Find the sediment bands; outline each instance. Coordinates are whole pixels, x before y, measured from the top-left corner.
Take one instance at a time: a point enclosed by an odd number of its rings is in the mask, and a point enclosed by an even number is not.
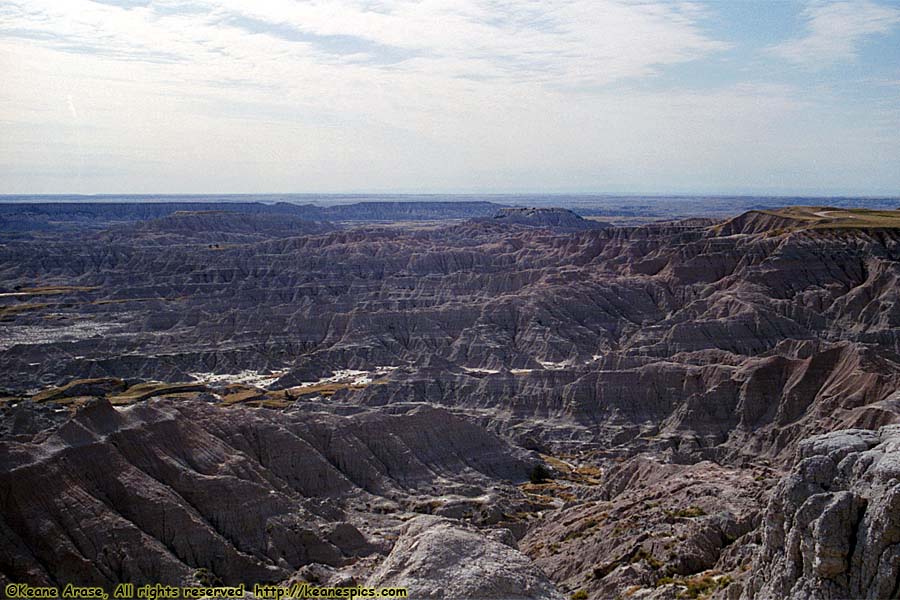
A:
[[[403,208],[404,223],[376,224],[396,217],[397,206],[329,214],[280,206],[114,208],[36,209],[20,222],[4,211],[0,255],[0,467],[0,582],[111,584],[118,582],[282,582],[294,580],[415,587],[423,597],[552,598],[583,591],[591,597],[667,598],[688,591],[722,597],[836,598],[875,588],[885,597],[897,594],[895,499],[900,376],[900,233],[891,214],[812,207],[747,213],[721,223],[701,219],[617,228],[558,209],[503,209],[481,202],[472,207]]]

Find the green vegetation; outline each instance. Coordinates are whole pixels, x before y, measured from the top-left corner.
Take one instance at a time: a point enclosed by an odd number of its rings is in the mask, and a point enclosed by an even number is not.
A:
[[[571,600],[587,600],[588,594],[586,590],[581,589],[574,592],[571,596]]]
[[[246,386],[239,384],[227,385],[222,400],[222,406],[229,406],[254,400],[260,400],[266,397],[266,391],[250,386]]]
[[[546,483],[551,478],[551,474],[543,464],[537,463],[532,469],[529,475],[530,482],[534,484],[539,484]]]
[[[216,574],[205,568],[200,567],[193,574],[196,582],[199,586],[206,587],[212,587],[224,585],[221,579]]]
[[[674,510],[669,510],[665,511],[666,516],[672,518],[693,518],[703,516],[707,514],[702,508],[693,505],[686,508]]]
[[[34,403],[52,402],[63,403],[70,403],[76,397],[87,397],[106,396],[110,394],[124,391],[127,386],[123,380],[112,378],[92,378],[88,379],[75,379],[61,386],[48,387],[34,395],[31,399]]]
[[[40,287],[22,288],[17,290],[15,293],[19,295],[55,295],[73,292],[79,292],[92,291],[100,288],[96,286],[42,286]]]
[[[148,382],[135,385],[127,389],[121,394],[109,398],[110,403],[114,405],[119,405],[128,404],[148,399],[154,396],[179,393],[204,391],[208,388],[203,384],[191,383],[170,384],[155,382]]]
[[[841,209],[826,207],[790,207],[781,209],[758,211],[761,213],[797,221],[796,229],[826,229],[849,228],[895,228],[900,227],[900,210]]]
[[[685,578],[664,577],[657,580],[656,585],[658,587],[669,584],[674,584],[684,588],[678,592],[676,597],[681,599],[702,600],[710,597],[714,592],[726,588],[732,581],[729,575],[721,575],[713,571]]]
[[[592,518],[584,521],[575,529],[571,530],[564,536],[563,541],[578,539],[591,533],[593,529],[599,526],[602,522]]]
[[[649,566],[655,569],[659,569],[663,567],[664,563],[658,559],[645,549],[641,548],[632,556],[631,563],[636,563],[644,560]]]
[[[8,317],[21,312],[32,310],[40,310],[46,308],[52,305],[45,303],[22,303],[22,304],[0,307],[0,318]]]
[[[332,383],[325,383],[311,384],[290,388],[285,390],[273,392],[269,395],[273,397],[280,395],[282,399],[289,401],[293,401],[301,397],[309,395],[320,395],[324,397],[329,397],[339,390],[346,389],[356,390],[363,389],[369,385],[364,383]]]

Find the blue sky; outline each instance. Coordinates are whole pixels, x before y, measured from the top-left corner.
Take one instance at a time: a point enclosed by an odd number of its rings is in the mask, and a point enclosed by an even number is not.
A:
[[[349,0],[324,2],[291,0],[0,0],[0,193],[519,192],[702,193],[841,195],[900,195],[900,2],[861,0],[671,2],[608,0]]]

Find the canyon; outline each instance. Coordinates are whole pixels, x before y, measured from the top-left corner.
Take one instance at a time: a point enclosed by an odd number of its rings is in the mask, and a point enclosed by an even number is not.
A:
[[[505,206],[498,202],[382,203],[316,207],[283,203],[165,203],[9,203],[0,207],[0,582],[81,585],[310,582],[325,585],[407,586],[414,598],[892,598],[900,589],[900,210],[801,205],[624,225],[611,211]]]

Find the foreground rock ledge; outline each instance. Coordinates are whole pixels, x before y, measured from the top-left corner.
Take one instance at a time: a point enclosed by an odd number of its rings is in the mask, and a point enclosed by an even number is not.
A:
[[[433,516],[421,516],[413,519],[403,527],[401,535],[390,554],[371,577],[368,584],[377,587],[407,587],[413,598],[469,598],[507,600],[562,600],[564,597],[547,577],[530,559],[515,548],[515,542],[508,530],[494,530],[487,535],[482,531],[455,521]]]
[[[752,575],[742,597],[757,600],[776,599],[831,600],[851,598],[868,599],[897,598],[900,593],[900,426],[892,425],[877,430],[842,430],[804,440],[798,447],[800,461],[776,488],[767,508],[763,524],[763,544],[756,558]]]

